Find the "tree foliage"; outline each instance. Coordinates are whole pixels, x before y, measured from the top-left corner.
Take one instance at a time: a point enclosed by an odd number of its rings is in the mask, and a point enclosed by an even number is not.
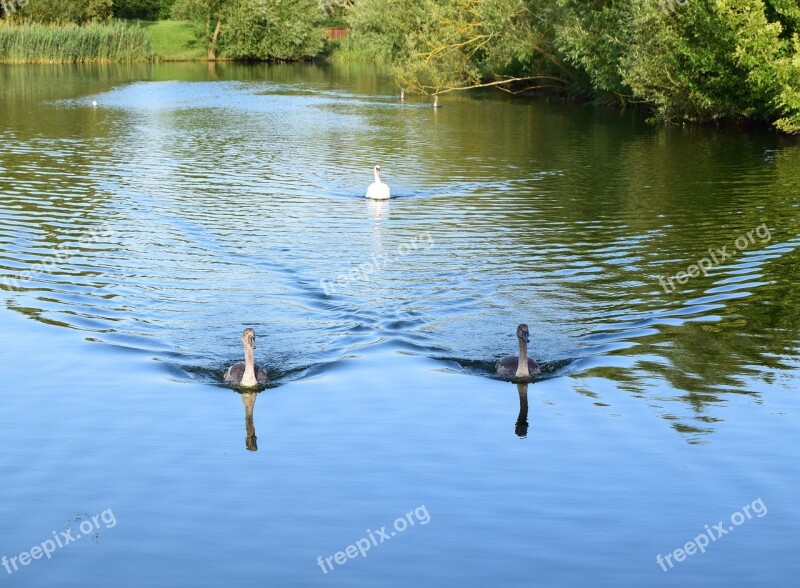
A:
[[[93,22],[108,20],[110,18],[154,20],[167,17],[175,0],[6,0],[0,3],[0,14],[2,14],[6,5],[12,10],[13,14],[4,16],[20,20],[49,24],[57,24]]]
[[[84,11],[86,19],[93,21],[101,21],[108,20],[113,15],[113,0],[87,0]]]
[[[108,20],[112,15],[112,0],[30,0],[26,5],[16,4],[19,8],[13,16],[17,20],[47,24],[57,24],[80,23]],[[15,4],[9,2],[9,6]]]
[[[114,0],[113,12],[116,18],[129,19],[156,20],[161,16],[163,10],[168,16],[168,12],[174,2],[170,0]]]
[[[317,24],[322,19],[322,12],[315,0],[176,0],[172,13],[174,17],[192,21],[198,26],[198,34],[204,41],[208,50],[209,59],[215,59],[218,51],[227,57],[239,59],[298,59],[317,54],[323,46],[323,31]]]
[[[223,52],[227,55],[242,59],[270,59],[295,60],[318,54],[321,50],[324,42],[324,35],[322,29],[316,25],[323,15],[316,0],[234,0],[226,12],[226,26],[221,44]]]
[[[800,4],[795,0],[646,0],[358,0],[348,15],[354,41],[364,50],[393,61],[398,83],[412,92],[435,93],[483,85],[495,85],[513,91],[541,88],[564,91],[604,101],[645,103],[651,107],[658,119],[704,121],[724,119],[766,119],[787,132],[800,132]]]
[[[173,6],[171,14],[173,18],[192,21],[197,28],[197,35],[204,41],[209,59],[214,61],[217,56],[217,46],[222,29],[223,22],[227,16],[226,12],[231,4],[231,0],[177,0]]]

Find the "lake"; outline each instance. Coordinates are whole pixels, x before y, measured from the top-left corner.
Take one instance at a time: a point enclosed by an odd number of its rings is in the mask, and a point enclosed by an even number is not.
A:
[[[800,143],[755,130],[649,126],[641,113],[488,92],[444,95],[437,110],[428,98],[399,96],[387,70],[361,64],[220,65],[0,66],[0,323],[2,327],[0,456],[0,582],[8,586],[222,587],[501,586],[789,586],[797,581],[800,383]],[[273,383],[259,394],[242,394],[221,384],[226,367],[243,357],[241,333],[248,326],[258,333],[256,356]],[[495,378],[494,361],[517,351],[516,326],[530,325],[530,352],[544,371],[531,385]],[[363,199],[378,163],[394,197],[383,203]]]

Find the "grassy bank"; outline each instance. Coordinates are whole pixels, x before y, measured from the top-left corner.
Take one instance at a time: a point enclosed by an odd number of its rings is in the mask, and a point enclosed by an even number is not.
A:
[[[163,21],[141,21],[137,23],[149,36],[154,53],[160,60],[169,61],[202,60],[208,56],[202,43],[194,34],[194,25],[186,21],[161,20]]]
[[[150,38],[142,27],[132,27],[120,22],[112,22],[107,24],[67,25],[62,26],[54,25],[33,24],[21,26],[13,25],[0,25],[0,63],[106,63],[110,62],[127,63],[152,60],[154,56]]]

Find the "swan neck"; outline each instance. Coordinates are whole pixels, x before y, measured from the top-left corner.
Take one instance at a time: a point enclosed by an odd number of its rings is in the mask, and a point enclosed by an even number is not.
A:
[[[375,170],[374,171],[375,183],[378,184],[382,183],[381,182],[381,176],[379,171]]]
[[[524,338],[519,337],[519,349],[518,366],[516,374],[516,377],[529,377],[528,363],[527,348],[527,343]]]
[[[255,377],[254,356],[253,348],[246,344],[244,345],[245,357],[245,368],[241,383],[242,386],[251,387],[256,385],[257,381]]]

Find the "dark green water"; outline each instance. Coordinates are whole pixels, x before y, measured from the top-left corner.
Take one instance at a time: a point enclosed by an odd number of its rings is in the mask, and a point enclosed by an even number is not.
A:
[[[221,586],[787,586],[797,579],[797,472],[800,305],[798,300],[800,147],[795,139],[735,131],[648,127],[638,115],[488,93],[447,97],[438,111],[416,98],[400,102],[387,75],[366,66],[249,66],[195,64],[124,67],[0,66],[0,323],[2,330],[0,440],[0,556],[14,557],[101,512],[113,512],[114,521],[45,557],[0,570],[0,582],[10,586],[216,587]],[[241,357],[240,332],[247,325],[259,334],[256,356],[276,384],[258,395],[239,395],[219,384],[226,366]],[[531,351],[546,373],[527,388],[492,378],[494,360],[516,350],[515,327],[522,321],[531,325]],[[388,539],[326,568],[323,561],[385,526]],[[362,198],[378,162],[395,198],[378,204]],[[731,529],[685,559],[673,554],[720,521]],[[671,567],[656,560],[672,553]]]

